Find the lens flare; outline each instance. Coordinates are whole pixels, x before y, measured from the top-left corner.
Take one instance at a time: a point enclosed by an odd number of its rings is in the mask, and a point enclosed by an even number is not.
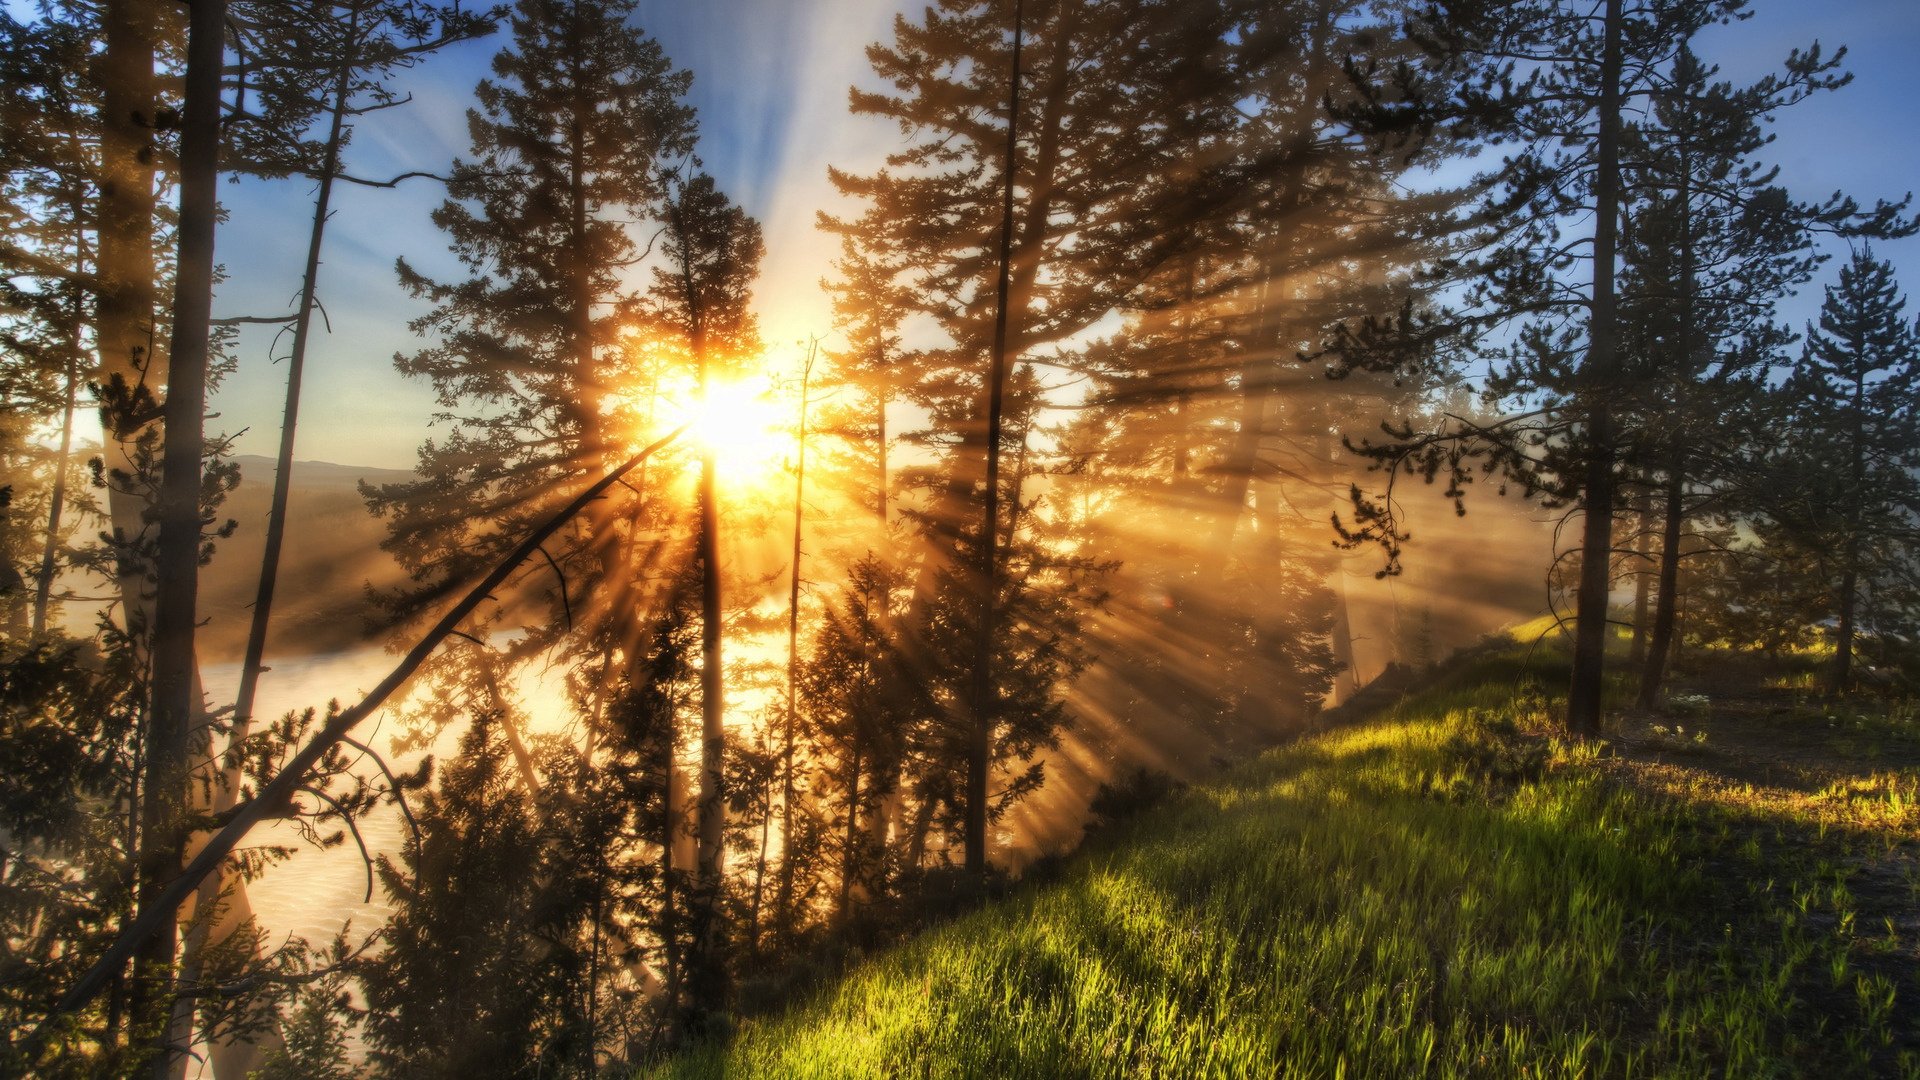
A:
[[[704,400],[697,402],[689,423],[689,435],[696,446],[714,453],[719,481],[730,489],[765,487],[780,478],[793,451],[793,436],[789,421],[767,385],[759,381],[715,381],[709,384]]]

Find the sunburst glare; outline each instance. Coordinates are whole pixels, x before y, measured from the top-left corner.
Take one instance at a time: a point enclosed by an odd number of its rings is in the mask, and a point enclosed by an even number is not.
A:
[[[763,490],[780,480],[794,451],[791,424],[776,397],[771,381],[763,377],[711,381],[703,398],[695,398],[687,418],[689,440],[700,449],[714,451],[719,481],[728,490]]]

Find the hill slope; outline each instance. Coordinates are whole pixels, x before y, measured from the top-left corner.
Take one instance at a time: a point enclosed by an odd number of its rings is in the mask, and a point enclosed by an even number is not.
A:
[[[403,581],[403,571],[379,546],[387,533],[383,524],[369,514],[357,488],[358,482],[392,483],[413,479],[409,472],[308,461],[294,462],[288,524],[270,642],[270,655],[325,653],[365,644],[368,639],[366,585],[391,586]],[[221,509],[221,516],[240,522],[234,537],[217,544],[215,558],[202,570],[201,615],[207,622],[197,637],[203,660],[238,660],[244,651],[264,545],[276,464],[271,458],[238,455],[243,480]]]
[[[1263,1076],[1920,1075],[1920,923],[1910,919],[1920,891],[1913,798],[1920,765],[1920,727],[1898,714],[1876,720],[1901,764],[1867,763],[1853,785],[1812,796],[1744,781],[1705,782],[1715,752],[1686,733],[1642,726],[1607,750],[1567,746],[1540,734],[1553,705],[1532,685],[1560,686],[1562,672],[1528,672],[1518,653],[1478,660],[1385,717],[1288,746],[1142,816],[1075,860],[1057,883],[1025,890],[868,964],[785,1016],[746,1023],[731,1044],[707,1046],[660,1066],[658,1076]],[[1870,925],[1848,882],[1900,871],[1913,894]]]

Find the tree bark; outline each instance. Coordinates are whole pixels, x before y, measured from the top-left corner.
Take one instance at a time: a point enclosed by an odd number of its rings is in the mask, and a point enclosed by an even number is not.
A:
[[[1866,476],[1865,444],[1866,386],[1864,374],[1856,369],[1851,396],[1850,488],[1847,495],[1846,514],[1846,535],[1843,547],[1843,577],[1840,591],[1836,645],[1829,693],[1837,696],[1845,693],[1851,688],[1857,606]]]
[[[702,643],[701,690],[702,727],[701,760],[696,810],[696,854],[691,916],[692,928],[686,976],[693,1002],[700,1008],[714,1008],[725,991],[720,952],[720,895],[723,884],[726,807],[724,795],[724,753],[723,604],[718,535],[717,452],[710,438],[701,447],[698,554],[701,567]],[[712,371],[685,221],[678,222],[684,247],[680,272],[688,306],[690,343],[697,370],[698,393],[703,409],[709,407]]]
[[[1651,710],[1660,697],[1671,653],[1678,612],[1678,577],[1685,512],[1684,500],[1687,478],[1688,452],[1677,425],[1670,447],[1664,496],[1662,547],[1658,596],[1652,637],[1644,663],[1637,704],[1640,709]],[[1696,326],[1695,307],[1696,276],[1691,197],[1691,147],[1683,141],[1680,149],[1677,199],[1681,213],[1680,260],[1681,264],[1680,317],[1673,363],[1676,387],[1684,381],[1690,386],[1694,371]]]
[[[105,0],[102,16],[100,173],[96,219],[96,270],[99,282],[95,305],[94,335],[98,358],[93,380],[104,387],[118,382],[129,389],[143,385],[152,357],[155,299],[154,219],[157,205],[152,127],[158,108],[155,62],[159,32],[157,6],[150,0]],[[107,496],[110,529],[116,541],[116,568],[122,623],[130,634],[142,634],[151,622],[144,571],[131,556],[130,546],[145,528],[146,495],[130,487],[137,470],[126,448],[140,431],[127,415],[103,411],[103,456],[109,481]],[[135,988],[126,982],[123,960],[102,980],[114,983],[108,1023],[110,1039],[134,1007]],[[137,849],[137,805],[131,812],[129,851]],[[137,888],[137,868],[128,884]]]
[[[1635,587],[1633,629],[1629,660],[1633,666],[1643,666],[1646,660],[1653,578],[1657,572],[1653,566],[1652,540],[1650,531],[1653,516],[1650,496],[1643,494],[1637,501],[1634,518],[1638,528],[1635,543]]]
[[[1567,710],[1567,729],[1583,739],[1601,734],[1615,483],[1614,469],[1616,431],[1609,397],[1617,377],[1615,271],[1619,206],[1619,159],[1623,33],[1622,0],[1606,0],[1597,150],[1590,347],[1583,374],[1588,450],[1583,490],[1584,519],[1572,673]]]
[[[142,907],[152,906],[180,873],[188,832],[188,785],[190,730],[197,705],[194,648],[197,582],[202,536],[201,493],[217,206],[216,189],[220,123],[220,81],[224,50],[225,0],[191,0],[181,153],[181,177],[175,293],[164,417],[165,443],[159,509],[160,526],[156,562],[157,586],[152,643],[152,696],[145,750],[146,774],[138,896]],[[153,1057],[151,1075],[167,1078],[173,1055],[188,1048],[172,1045],[179,1032],[170,1017],[177,926],[170,917],[149,936],[136,960],[146,1014],[168,1035]]]
[[[858,875],[859,851],[859,806],[862,766],[859,737],[856,729],[850,753],[844,832],[838,918],[844,927],[851,919],[855,880]]]
[[[977,573],[979,621],[976,649],[971,723],[966,744],[966,808],[964,820],[965,872],[975,880],[985,876],[987,863],[988,777],[991,765],[993,728],[996,721],[997,689],[992,666],[993,647],[997,636],[998,539],[1000,438],[1009,347],[1008,330],[1020,98],[1021,56],[1024,29],[1022,0],[1015,0],[997,288],[996,313],[989,375],[985,436],[985,468],[980,565]]]
[[[794,757],[797,723],[799,607],[803,550],[804,494],[810,378],[817,346],[810,342],[802,373],[800,409],[797,432],[794,509],[789,598],[787,695],[785,721],[782,738],[782,789],[781,830],[783,848],[776,895],[778,926],[782,933],[790,929],[793,874],[792,813],[795,796]]]
[[[1848,565],[1843,575],[1839,599],[1839,613],[1830,693],[1834,695],[1844,694],[1851,687],[1854,644],[1856,629],[1858,574],[1855,564],[1857,560],[1857,541],[1849,537],[1847,556]]]
[[[230,750],[219,770],[221,781],[212,787],[209,810],[218,816],[235,806],[243,780],[241,749],[250,735],[260,675],[265,672],[264,652],[276,591],[278,569],[284,542],[303,374],[317,292],[317,276],[332,185],[338,166],[347,102],[347,71],[343,68],[336,78],[328,139],[317,191],[290,354],[274,484],[260,570],[228,742]],[[182,952],[182,983],[191,984],[199,979],[203,955],[216,930],[230,935],[252,914],[243,891],[229,901],[234,908],[217,922],[206,916],[229,886],[223,867],[214,871],[201,886],[194,905],[195,919]],[[176,1061],[176,1076],[185,1070],[185,1058]]]
[[[1669,465],[1664,494],[1662,540],[1658,587],[1653,622],[1636,706],[1644,710],[1655,708],[1662,690],[1677,621],[1678,603],[1678,573],[1685,516],[1684,499],[1685,479],[1684,456],[1677,448]]]
[[[97,270],[100,283],[95,312],[95,342],[98,352],[97,383],[109,386],[117,376],[129,388],[143,385],[152,358],[155,299],[154,221],[157,205],[152,127],[159,108],[154,68],[159,30],[157,5],[150,0],[106,0],[103,11],[101,170],[97,216]],[[110,484],[108,498],[111,527],[124,544],[132,542],[144,528],[145,497],[121,483]],[[122,417],[110,417],[102,449],[110,474],[131,478],[136,470],[126,446],[139,432]],[[143,575],[123,559],[119,569],[124,619],[144,618]]]

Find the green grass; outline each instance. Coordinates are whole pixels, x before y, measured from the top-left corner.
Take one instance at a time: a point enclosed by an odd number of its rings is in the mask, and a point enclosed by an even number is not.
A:
[[[1061,878],[964,917],[865,965],[782,1016],[745,1022],[731,1042],[697,1048],[655,1069],[656,1076],[1300,1077],[1920,1075],[1920,1061],[1901,1047],[1894,1018],[1920,998],[1920,989],[1855,967],[1844,872],[1778,844],[1751,842],[1743,807],[1653,793],[1629,783],[1595,751],[1540,735],[1551,702],[1523,685],[1522,652],[1482,660],[1383,719],[1288,746],[1140,817],[1073,861]]]

